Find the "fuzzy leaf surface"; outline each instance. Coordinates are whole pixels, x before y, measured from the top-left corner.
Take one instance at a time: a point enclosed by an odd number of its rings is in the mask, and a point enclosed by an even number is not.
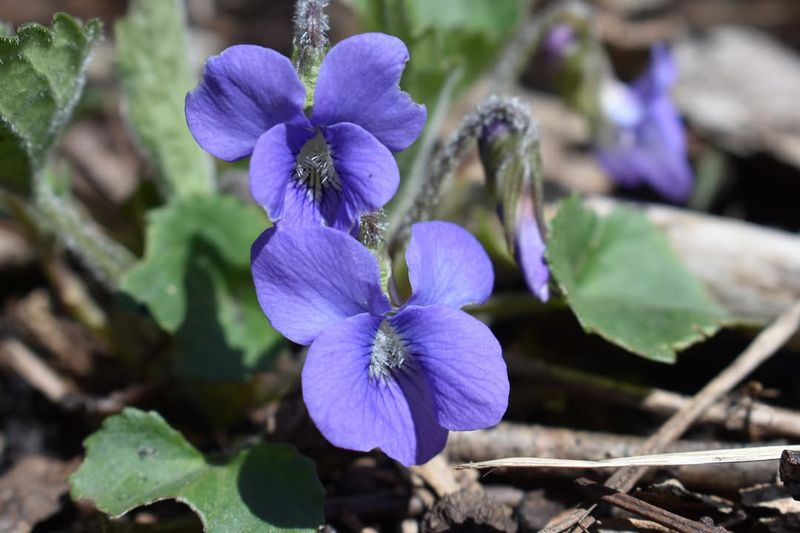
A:
[[[211,158],[197,145],[187,128],[184,113],[185,94],[197,83],[190,68],[184,8],[182,0],[135,0],[131,4],[128,14],[115,25],[116,57],[124,92],[126,115],[144,151],[154,163],[166,194],[184,195],[212,191],[214,187]]]
[[[95,19],[83,25],[66,14],[56,14],[50,27],[34,23],[21,26],[15,35],[0,36],[0,185],[8,190],[25,195],[30,194],[32,177],[42,166],[48,151],[70,117],[82,93],[85,80],[85,70],[93,44],[101,36],[101,24]]]

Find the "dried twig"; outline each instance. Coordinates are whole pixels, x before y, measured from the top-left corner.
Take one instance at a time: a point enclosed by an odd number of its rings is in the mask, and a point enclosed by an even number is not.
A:
[[[456,469],[478,468],[517,467],[585,469],[600,469],[639,466],[652,466],[663,467],[769,461],[779,460],[785,451],[800,452],[800,445],[776,445],[774,446],[739,447],[725,449],[706,449],[694,451],[620,457],[598,460],[584,460],[551,458],[523,457],[492,460],[458,465]]]
[[[53,403],[71,411],[82,410],[91,413],[105,416],[119,412],[125,407],[135,403],[158,390],[164,385],[165,381],[157,381],[140,384],[135,384],[104,397],[96,397],[85,394],[67,377],[62,375],[52,368],[40,357],[19,340],[11,338],[0,341],[0,362],[12,369],[23,379]]]
[[[467,432],[453,432],[445,449],[452,462],[485,461],[500,457],[529,456],[544,457],[556,457],[579,460],[602,460],[611,457],[624,457],[636,454],[645,442],[645,438],[618,434],[504,422],[495,427],[487,430]],[[669,474],[688,487],[700,490],[723,491],[735,491],[742,487],[774,481],[778,461],[766,462],[718,464],[669,468]],[[669,445],[665,452],[678,453],[740,447],[738,443],[712,441],[694,441],[680,440]],[[514,470],[512,478],[570,477],[589,474],[589,470],[573,470],[560,468]]]
[[[683,408],[674,415],[654,434],[647,440],[638,453],[643,454],[658,453],[679,437],[712,405],[733,388],[763,362],[770,358],[794,333],[800,324],[800,301],[789,308],[772,324],[760,333],[748,347],[725,369],[710,382]],[[559,517],[558,522],[544,529],[542,533],[556,533],[575,527],[587,529],[595,521],[589,516],[594,507],[573,509],[566,517]],[[622,468],[609,478],[606,485],[622,492],[630,491],[647,471],[647,467]]]
[[[661,415],[671,415],[683,408],[691,401],[690,397],[662,389],[643,387],[625,382],[621,382],[574,369],[551,364],[541,360],[505,354],[512,375],[553,385],[572,394],[598,401],[640,410]],[[759,436],[783,436],[800,439],[800,412],[772,406],[756,401],[744,404],[735,400],[723,399],[714,404],[698,418],[697,422],[719,425],[727,429],[745,430]]]
[[[578,478],[575,482],[580,492],[594,501],[606,503],[670,528],[681,533],[724,533],[729,531],[723,528],[709,526],[701,522],[693,521],[631,496],[614,490],[585,478]]]
[[[477,462],[491,460],[500,457],[546,457],[582,460],[602,460],[611,457],[624,457],[636,454],[645,442],[645,437],[615,434],[604,432],[579,430],[509,422],[503,422],[490,429],[466,432],[453,432],[449,437],[445,452],[452,462],[459,463],[467,460]],[[671,444],[666,451],[678,453],[702,450],[735,447],[733,443],[714,441],[691,441],[681,440]]]
[[[61,376],[42,361],[38,356],[22,343],[15,339],[5,339],[0,344],[0,354],[4,363],[15,371],[33,387],[54,403],[60,403],[76,389],[67,379]]]

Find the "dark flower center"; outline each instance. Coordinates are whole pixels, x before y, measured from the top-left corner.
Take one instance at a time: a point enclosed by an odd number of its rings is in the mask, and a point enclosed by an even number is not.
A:
[[[301,186],[305,189],[310,200],[320,202],[329,188],[341,193],[342,188],[341,181],[333,163],[329,148],[321,132],[319,130],[316,135],[305,143],[298,155],[294,173],[294,177]]]
[[[408,352],[403,342],[391,326],[388,321],[384,320],[381,324],[376,334],[372,350],[369,368],[369,375],[371,379],[375,380],[388,378],[394,370],[401,368],[408,356]]]

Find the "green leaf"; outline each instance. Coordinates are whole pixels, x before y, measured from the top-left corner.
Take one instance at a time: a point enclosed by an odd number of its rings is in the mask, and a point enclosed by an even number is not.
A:
[[[409,17],[414,30],[419,33],[432,29],[452,32],[479,33],[496,38],[504,38],[509,28],[513,28],[521,19],[524,15],[523,11],[528,2],[516,0],[499,2],[495,0],[438,0],[434,2],[427,0],[407,0]]]
[[[709,298],[700,282],[687,272],[671,251],[666,239],[643,214],[627,209],[619,209],[603,219],[583,206],[578,198],[572,197],[564,202],[552,222],[547,258],[551,271],[585,330],[596,333],[630,351],[650,359],[663,362],[674,362],[678,351],[715,333],[728,318],[724,311]]]
[[[354,4],[364,30],[381,31],[397,36],[407,44],[410,54],[410,60],[403,75],[402,85],[416,100],[427,105],[430,114],[447,76],[453,69],[459,66],[464,70],[459,85],[462,89],[477,78],[492,63],[502,46],[522,19],[530,0],[512,0],[501,2],[493,0],[444,0],[433,2],[426,0],[357,0]]]
[[[269,224],[259,209],[230,196],[195,195],[175,198],[165,206],[149,212],[145,257],[121,279],[121,289],[138,301],[145,304],[161,327],[177,335],[177,370],[180,376],[219,381],[246,379],[254,371],[268,368],[282,337],[270,327],[257,301],[250,271],[250,245]]]
[[[82,25],[66,14],[56,14],[50,28],[37,24],[28,24],[19,28],[16,36],[0,36],[0,183],[4,188],[22,194],[30,194],[32,177],[43,165],[47,152],[68,120],[82,92],[85,79],[84,73],[92,46],[101,34],[101,25],[96,19]]]
[[[184,98],[196,82],[190,70],[183,4],[182,0],[136,0],[131,3],[129,13],[115,25],[117,62],[122,80],[128,118],[144,150],[155,164],[165,193],[179,195],[210,191],[214,189],[211,159],[195,142],[188,130],[184,115]]]
[[[289,531],[312,531],[324,522],[323,508],[324,490],[316,476],[314,464],[290,446],[283,444],[260,444],[226,459],[205,456],[198,451],[156,413],[126,408],[123,413],[106,419],[101,429],[85,441],[86,457],[80,468],[70,479],[72,497],[77,500],[91,500],[99,510],[117,518],[134,508],[167,499],[174,499],[187,505],[199,516],[206,532],[223,533]]]
[[[416,102],[426,105],[429,118],[436,113],[445,84],[454,70],[460,70],[460,77],[453,91],[454,97],[471,84],[493,64],[505,43],[513,34],[516,27],[522,20],[531,0],[509,0],[501,2],[494,0],[356,0],[354,6],[363,31],[380,31],[397,36],[405,42],[409,49],[410,59],[406,66],[401,83],[402,88],[410,94]],[[402,177],[408,175],[416,155],[417,145],[397,156]]]

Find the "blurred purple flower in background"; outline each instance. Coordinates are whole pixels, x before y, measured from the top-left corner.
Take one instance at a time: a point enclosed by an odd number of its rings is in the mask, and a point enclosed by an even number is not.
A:
[[[405,44],[393,36],[371,32],[345,39],[332,48],[321,63],[310,118],[304,114],[305,88],[289,60],[273,50],[253,45],[235,45],[207,61],[200,84],[186,97],[186,119],[193,136],[204,149],[220,159],[234,161],[252,154],[250,165],[250,190],[255,200],[266,208],[272,221],[287,224],[321,223],[348,231],[362,214],[380,208],[394,195],[399,183],[399,171],[391,152],[404,150],[415,141],[424,126],[426,115],[424,106],[416,104],[399,87],[399,81],[409,54]]]
[[[302,375],[303,396],[310,415],[323,435],[335,446],[366,452],[376,447],[405,465],[425,463],[444,448],[449,430],[473,430],[497,424],[506,410],[509,390],[507,371],[498,342],[487,326],[459,309],[462,305],[485,302],[491,292],[494,278],[490,260],[478,241],[464,229],[445,221],[414,224],[406,256],[412,295],[400,309],[394,308],[381,290],[378,263],[370,252],[347,234],[323,227],[303,229],[283,228],[266,230],[253,246],[252,269],[259,302],[274,328],[293,341],[310,346]]]
[[[553,61],[559,61],[569,52],[571,48],[577,44],[578,37],[575,29],[572,24],[566,23],[557,23],[547,33],[543,41],[542,46],[548,60]]]
[[[599,162],[612,178],[620,184],[629,187],[645,183],[669,200],[676,202],[685,202],[692,191],[693,174],[687,158],[685,132],[677,111],[669,97],[669,88],[675,83],[676,69],[670,53],[665,45],[657,45],[651,49],[651,62],[648,70],[628,86],[615,80],[609,81],[601,88],[601,109],[612,130],[601,139],[597,151]]]

